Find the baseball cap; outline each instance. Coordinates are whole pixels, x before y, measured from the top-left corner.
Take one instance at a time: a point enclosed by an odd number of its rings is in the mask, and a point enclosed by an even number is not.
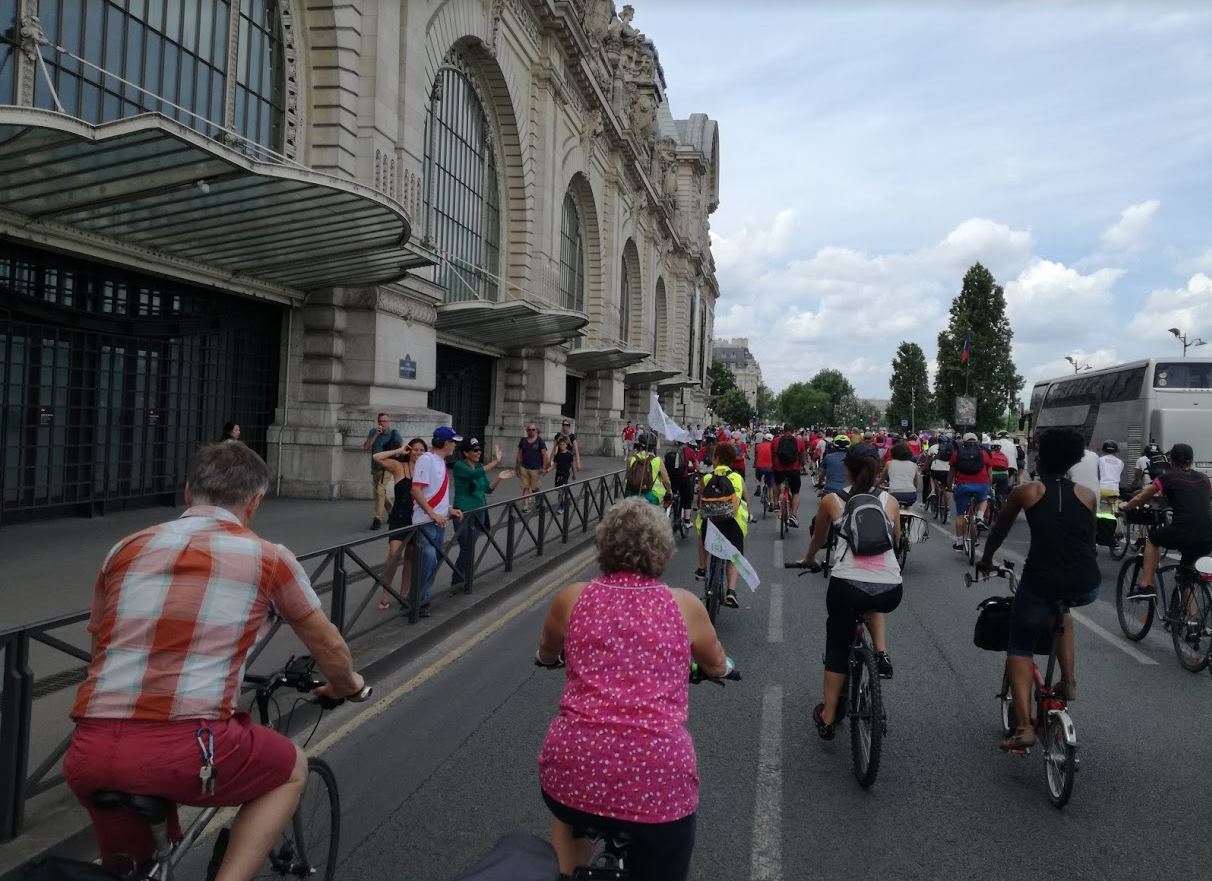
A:
[[[467,440],[463,443],[463,451],[482,450],[482,445],[479,439],[474,437]]]
[[[971,432],[969,432],[964,434],[961,441],[965,443],[970,442],[976,442],[979,440],[976,434]]]
[[[440,426],[434,429],[432,436],[432,440],[443,442],[454,441],[458,442],[463,440],[462,436],[457,433],[451,426]]]
[[[1183,443],[1175,443],[1167,453],[1167,457],[1174,461],[1181,463],[1185,463],[1193,461],[1194,457],[1194,453],[1193,449],[1190,445]]]

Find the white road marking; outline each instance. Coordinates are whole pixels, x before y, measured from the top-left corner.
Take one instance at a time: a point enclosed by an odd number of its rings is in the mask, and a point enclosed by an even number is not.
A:
[[[1085,615],[1075,610],[1071,610],[1071,615],[1073,619],[1087,628],[1093,633],[1138,662],[1144,665],[1158,665],[1157,661],[1140,651],[1120,637],[1096,623]],[[1008,559],[1016,563],[1021,569],[1025,561],[1021,555],[1012,551],[1000,550],[999,555],[1004,559]],[[932,523],[932,527],[945,534],[949,534],[945,528],[938,524]]]
[[[776,582],[770,585],[770,607],[768,631],[768,643],[782,643],[784,638],[783,633],[783,584]]]
[[[782,834],[782,757],[783,691],[781,685],[767,685],[763,695],[756,784],[751,862],[751,881],[783,881],[781,844]]]
[[[782,569],[784,565],[784,543],[781,541],[776,541],[773,545],[773,556],[774,568],[777,570]]]

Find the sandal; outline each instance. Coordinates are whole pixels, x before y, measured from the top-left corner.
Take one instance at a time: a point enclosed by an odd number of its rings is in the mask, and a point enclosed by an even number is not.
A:
[[[1059,680],[1055,685],[1053,689],[1053,694],[1069,703],[1077,701],[1077,686],[1075,682],[1070,682],[1063,680]]]
[[[382,600],[378,603],[377,607],[379,611],[386,611],[390,610],[391,606],[391,602],[388,600]]]
[[[833,739],[835,735],[835,728],[834,724],[824,722],[823,717],[824,704],[820,703],[814,707],[812,714],[812,718],[817,730],[818,736],[823,740],[829,741]]]
[[[999,743],[999,747],[1003,752],[1024,753],[1034,745],[1036,740],[1034,733],[1031,728],[1017,728],[1014,733],[1004,739]]]

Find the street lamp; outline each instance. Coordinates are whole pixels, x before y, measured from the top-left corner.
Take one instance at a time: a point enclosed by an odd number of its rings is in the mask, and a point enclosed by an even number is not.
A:
[[[1076,359],[1072,356],[1065,356],[1065,360],[1069,362],[1073,366],[1075,374],[1084,371],[1093,369],[1090,364],[1081,364],[1078,359]]]
[[[1183,355],[1184,359],[1188,348],[1206,345],[1206,342],[1200,338],[1189,341],[1185,334],[1178,328],[1170,328],[1169,332],[1175,336],[1183,345]]]

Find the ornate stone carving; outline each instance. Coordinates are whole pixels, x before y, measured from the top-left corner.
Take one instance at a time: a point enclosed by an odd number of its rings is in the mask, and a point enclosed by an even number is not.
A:
[[[600,45],[606,37],[610,27],[614,12],[612,0],[586,0],[582,21],[587,36],[593,46]]]
[[[594,108],[583,113],[581,119],[580,139],[583,146],[587,146],[603,135],[604,131],[603,117],[600,109]]]
[[[636,88],[637,94],[632,106],[631,121],[631,129],[642,147],[650,146],[655,134],[655,127],[657,102],[650,90]]]
[[[31,7],[27,5],[27,13],[21,17],[20,37],[21,61],[17,101],[19,105],[32,106],[34,102],[35,80],[40,74],[37,60],[41,45],[47,42],[42,29],[40,21]]]
[[[499,53],[499,38],[505,6],[504,0],[492,0],[490,12],[491,28],[491,32],[488,47],[490,52],[495,58]]]
[[[285,122],[284,141],[282,151],[288,159],[298,159],[300,151],[299,133],[304,130],[304,121],[302,115],[298,70],[297,29],[292,2],[280,2],[278,5],[282,30],[282,50],[285,63],[285,81],[284,85],[285,107]]]
[[[372,310],[399,317],[410,323],[414,321],[431,326],[436,323],[437,313],[435,306],[412,298],[395,289],[380,286],[343,289],[342,304],[348,310]]]

